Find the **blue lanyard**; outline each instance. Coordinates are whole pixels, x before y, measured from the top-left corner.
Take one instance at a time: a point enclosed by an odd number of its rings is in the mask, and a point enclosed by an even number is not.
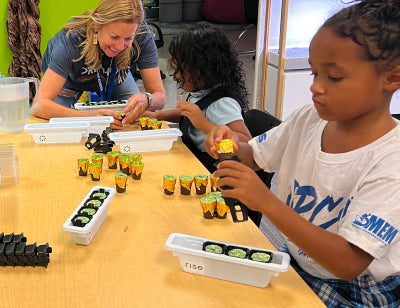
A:
[[[110,101],[111,96],[114,85],[114,81],[116,73],[116,67],[115,58],[113,58],[112,61],[112,67],[111,72],[109,77],[108,90],[104,87],[102,79],[101,79],[99,70],[97,70],[97,79],[100,92],[101,96],[103,101]],[[106,90],[107,92],[107,98],[106,95]]]

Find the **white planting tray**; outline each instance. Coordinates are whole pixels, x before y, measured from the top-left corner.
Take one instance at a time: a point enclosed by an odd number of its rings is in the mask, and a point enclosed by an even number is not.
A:
[[[278,276],[280,272],[288,271],[290,262],[290,256],[286,253],[259,248],[217,241],[178,233],[171,233],[164,246],[173,252],[173,255],[178,256],[182,269],[186,272],[234,282],[262,288],[266,287],[269,283],[271,276]],[[254,250],[272,252],[272,258],[270,263],[266,263],[234,257],[223,254],[218,254],[202,251],[203,243],[208,241],[228,246],[234,246]]]
[[[26,124],[24,128],[25,131],[32,135],[35,143],[69,143],[80,142],[83,136],[87,136],[90,126],[89,122],[77,122],[75,123],[46,123],[30,124]]]
[[[167,150],[171,149],[173,142],[176,141],[179,136],[182,136],[182,132],[176,128],[169,128],[167,129],[147,130],[139,131],[112,133],[109,134],[109,138],[116,143],[120,147],[120,152],[127,153],[139,152]]]
[[[92,111],[100,109],[107,109],[117,111],[122,111],[127,105],[127,100],[122,100],[118,101],[112,101],[108,102],[104,101],[87,103],[75,103],[74,106],[75,109],[80,110]]]
[[[108,209],[110,201],[116,193],[116,191],[114,188],[99,186],[94,186],[91,190],[81,202],[71,215],[63,225],[63,229],[66,231],[69,231],[75,243],[83,245],[89,245],[89,244],[97,232],[104,221],[108,214]],[[91,220],[84,227],[74,226],[70,220],[74,217],[90,198],[93,192],[99,191],[103,190],[108,193],[108,195]]]
[[[111,116],[96,116],[92,117],[71,117],[55,118],[51,118],[48,123],[68,123],[87,122],[91,125],[90,126],[87,136],[90,133],[98,134],[101,135],[106,128],[112,123],[114,122],[114,118]]]

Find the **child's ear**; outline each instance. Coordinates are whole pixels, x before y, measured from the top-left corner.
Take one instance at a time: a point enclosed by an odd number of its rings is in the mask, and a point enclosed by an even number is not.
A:
[[[400,88],[400,66],[397,66],[388,72],[385,82],[384,88],[387,90],[391,91],[395,91]]]

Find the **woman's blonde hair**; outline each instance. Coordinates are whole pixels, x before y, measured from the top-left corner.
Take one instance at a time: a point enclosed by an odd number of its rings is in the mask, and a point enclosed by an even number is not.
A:
[[[99,28],[106,24],[113,22],[123,22],[131,24],[135,23],[139,25],[134,36],[137,34],[144,17],[144,12],[141,0],[101,0],[94,10],[86,12],[82,15],[74,16],[72,20],[62,28],[68,29],[67,36],[73,31],[80,35],[83,39],[81,45],[83,48],[80,57],[74,61],[79,61],[85,57],[85,63],[89,69],[98,70],[101,65],[101,50],[98,44],[93,44],[94,36]],[[118,54],[116,58],[117,67],[121,70],[129,67],[134,50],[132,45]],[[133,43],[139,55],[140,51],[137,41],[134,38]]]

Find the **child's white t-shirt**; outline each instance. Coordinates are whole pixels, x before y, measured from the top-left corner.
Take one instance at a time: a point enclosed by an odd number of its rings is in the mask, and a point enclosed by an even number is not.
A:
[[[253,139],[248,143],[253,147],[254,158],[259,167],[268,172],[279,171],[277,196],[304,218],[326,230],[339,235],[370,254],[374,259],[365,272],[359,276],[370,275],[378,282],[388,276],[396,275],[400,273],[400,189],[400,124],[381,138],[366,146],[346,153],[334,154],[321,152],[321,136],[327,122],[320,119],[313,105],[307,105],[295,112],[279,126]],[[291,254],[303,269],[314,276],[322,278],[337,278],[313,260],[288,239],[285,239]]]

